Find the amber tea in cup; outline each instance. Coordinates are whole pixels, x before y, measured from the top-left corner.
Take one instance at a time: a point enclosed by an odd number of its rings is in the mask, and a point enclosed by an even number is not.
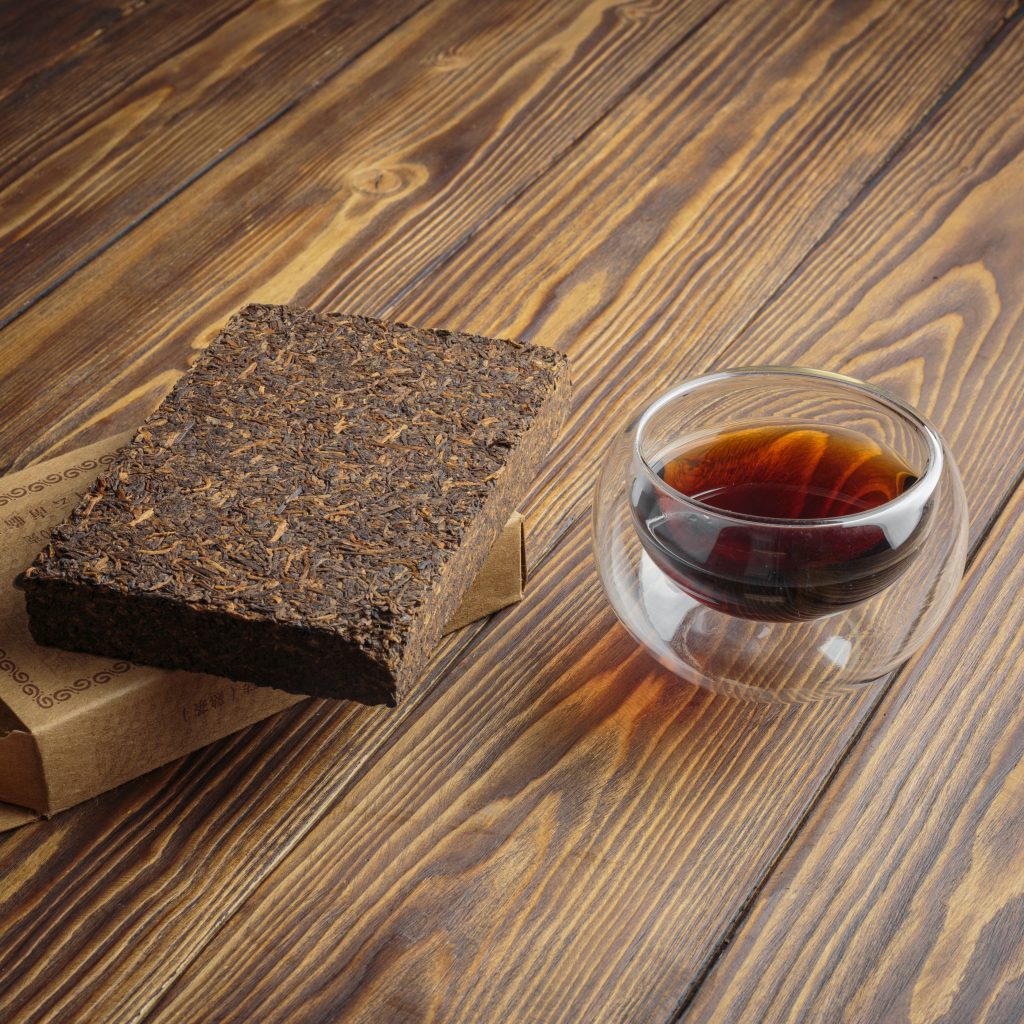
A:
[[[592,521],[594,561],[604,591],[621,624],[659,662],[682,679],[729,697],[774,703],[815,701],[873,686],[931,637],[953,604],[966,561],[968,513],[956,462],[935,427],[907,401],[868,382],[805,367],[756,366],[725,369],[682,381],[648,401],[612,435],[595,485]]]
[[[691,596],[714,609],[747,619],[777,621],[812,619],[839,611],[875,596],[906,570],[926,530],[930,509],[900,509],[897,500],[916,483],[920,471],[879,441],[850,428],[829,424],[771,420],[691,437],[660,453],[638,474],[631,489],[632,514],[643,545],[655,564]]]

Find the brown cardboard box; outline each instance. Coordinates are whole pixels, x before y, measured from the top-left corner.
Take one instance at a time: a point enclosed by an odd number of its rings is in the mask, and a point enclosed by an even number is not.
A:
[[[50,527],[64,518],[130,434],[124,434],[0,478],[0,802],[0,831],[76,804],[305,699],[296,695],[212,676],[169,671],[35,645],[28,632],[23,596],[11,582],[45,544]],[[522,598],[524,582],[523,521],[514,515],[449,627],[449,632]]]

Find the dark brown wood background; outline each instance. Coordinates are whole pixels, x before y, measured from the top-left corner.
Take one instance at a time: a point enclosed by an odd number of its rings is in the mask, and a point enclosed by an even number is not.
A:
[[[415,695],[399,712],[312,701],[53,819],[0,837],[0,1021],[733,1022],[1021,1022],[1024,1007],[1024,497],[1024,17],[1004,0],[125,0],[7,0],[0,11],[0,469],[13,468],[138,423],[233,309],[248,300],[285,301],[528,339],[569,353],[577,386],[572,417],[527,501],[533,577],[524,603],[447,640]],[[618,422],[671,382],[713,367],[765,361],[818,365],[884,384],[924,410],[946,434],[965,477],[971,512],[971,567],[946,629],[884,687],[856,698],[793,709],[722,700],[666,674],[630,641],[603,600],[590,557],[587,520],[596,460]]]

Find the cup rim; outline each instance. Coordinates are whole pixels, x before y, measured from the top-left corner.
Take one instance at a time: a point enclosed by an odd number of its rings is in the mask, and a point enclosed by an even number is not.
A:
[[[682,505],[702,514],[746,524],[754,523],[778,529],[800,529],[875,524],[908,506],[923,505],[934,493],[944,469],[944,445],[940,434],[927,418],[898,396],[880,387],[839,373],[807,367],[769,364],[727,368],[690,379],[664,393],[647,406],[635,423],[632,442],[634,462],[657,489]],[[784,519],[725,511],[684,494],[667,484],[648,462],[641,449],[642,436],[651,419],[668,404],[711,383],[738,377],[769,376],[802,377],[841,385],[864,394],[902,416],[924,437],[929,452],[924,471],[912,485],[894,499],[866,511],[825,518]]]

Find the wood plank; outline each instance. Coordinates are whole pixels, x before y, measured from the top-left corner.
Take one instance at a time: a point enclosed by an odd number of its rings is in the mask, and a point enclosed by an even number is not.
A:
[[[875,381],[907,399],[941,427],[963,474],[974,529],[980,533],[1002,504],[1024,461],[1024,430],[1018,429],[1024,408],[1024,348],[1019,344],[1024,323],[1024,297],[1020,292],[1020,240],[1024,234],[1024,81],[1018,73],[1024,62],[1024,25],[1019,17],[982,72],[970,81],[970,102],[955,101],[938,114],[925,136],[881,179],[859,208],[801,268],[797,284],[762,311],[731,348],[704,337],[694,350],[693,357],[709,368],[773,361],[824,368]],[[986,105],[998,107],[999,114],[978,115]]]
[[[44,1019],[139,1015],[188,960],[385,741],[433,684],[429,676],[412,701],[395,716],[346,705],[309,705],[66,815],[51,825],[15,833],[2,841],[3,911],[19,919],[2,940],[6,977],[18,979],[0,996],[0,1018],[23,1012]],[[516,17],[501,21],[496,6],[448,5],[448,19],[419,24],[396,54],[415,52],[422,44],[419,32],[429,34],[445,62],[398,61],[409,77],[377,68],[375,80],[392,79],[391,119],[399,118],[402,94],[430,85],[443,62],[461,67],[463,46],[481,62],[479,83],[512,76],[498,92],[485,97],[487,122],[479,109],[469,111],[479,138],[461,142],[491,148],[505,138],[514,150],[521,132],[548,147],[571,144],[573,134],[608,103],[696,21],[702,10],[698,5],[684,12],[670,3],[622,20],[611,16],[604,5],[567,5],[516,6]],[[538,125],[515,125],[516,83],[530,69]],[[456,659],[469,640],[460,635],[445,644],[434,671]],[[544,75],[537,75],[537,40],[547,47]],[[565,103],[566,116],[548,128],[546,118]],[[522,35],[521,49],[511,46],[505,31]],[[274,750],[274,773],[267,771],[267,750]],[[372,113],[364,108],[360,114],[377,132]],[[335,104],[351,104],[351,95],[341,92]],[[517,185],[505,170],[498,184]],[[320,117],[336,117],[337,108],[327,108]],[[465,75],[452,89],[469,88]],[[160,818],[169,831],[158,839]],[[502,135],[505,121],[512,123],[511,135]],[[428,97],[436,106],[447,92]],[[547,108],[549,87],[556,106]],[[515,71],[530,56],[530,68]],[[473,148],[463,158],[477,160]]]
[[[346,730],[346,709],[318,710],[325,723],[315,727],[300,713],[280,732],[240,746],[224,745],[184,764],[180,774],[162,773],[59,820],[53,832],[11,836],[8,864],[19,868],[26,914],[11,906],[8,935],[16,938],[15,955],[30,958],[30,969],[19,972],[24,982],[11,994],[19,1006],[43,1006],[54,1012],[69,1007],[144,1007],[155,995],[157,976],[169,979],[324,809],[351,782],[346,759],[370,758],[383,740],[360,719]],[[673,77],[663,77],[663,96],[647,94],[645,103],[666,102],[690,69],[709,63],[709,53],[719,53],[714,76],[732,79],[737,53],[713,42],[738,36],[736,15],[718,24],[708,23],[708,34],[696,41]],[[834,29],[796,38],[796,53],[827,77],[828,59],[816,60],[814,46],[846,53],[854,39],[865,51],[876,52],[865,15],[854,15],[852,28],[830,10],[824,15]],[[884,123],[891,139],[897,139],[928,104],[920,95],[905,111],[894,94]],[[745,56],[752,61],[776,50],[779,30],[793,21],[785,8],[778,13],[774,34],[762,24]],[[679,114],[681,125],[709,115],[721,101],[721,92],[698,90]],[[799,104],[808,87],[805,81],[794,81],[788,105],[800,108],[792,117],[811,125],[822,113],[812,89],[804,107]],[[773,66],[781,80],[790,81],[801,58],[784,49]],[[295,766],[279,780],[266,778],[265,750],[274,749],[276,759]],[[937,54],[917,49],[937,88],[951,71],[937,68]],[[63,915],[31,915],[42,903],[67,907]],[[365,748],[343,741],[362,730],[371,736]],[[621,147],[620,136],[607,136],[605,160]],[[846,163],[822,163],[818,172],[839,175]],[[851,89],[867,69],[855,63]],[[735,132],[741,129],[744,103],[739,102]],[[44,973],[50,963],[62,980]],[[120,819],[127,823],[123,829],[105,823]],[[749,256],[756,260],[765,254],[752,249]],[[751,87],[760,95],[763,78]],[[792,146],[800,136],[781,139]],[[791,155],[780,147],[778,159]],[[87,919],[89,929],[74,927]],[[734,157],[723,147],[724,161]],[[705,94],[708,108],[697,102]]]
[[[935,289],[946,291],[948,308],[930,325],[931,296],[911,310],[896,294],[917,284],[896,269],[936,227],[901,197],[932,197],[914,184],[922,174],[947,190],[934,212],[938,218],[1018,152],[1016,131],[1000,145],[961,120],[948,126],[960,148],[954,156],[936,131],[896,175],[886,175],[883,203],[895,205],[881,258],[850,230],[843,234],[848,249],[842,260],[831,243],[815,272],[827,267],[827,285],[775,307],[748,339],[742,331],[825,235],[848,200],[879,166],[898,112],[886,100],[923,87],[922,75],[937,57],[924,58],[921,73],[905,73],[937,23],[953,15],[980,24],[981,11],[946,5],[900,18],[873,8],[844,28],[869,32],[885,61],[869,68],[867,52],[853,47],[829,57],[831,70],[854,78],[848,89],[835,74],[815,77],[817,54],[794,62],[792,87],[815,98],[805,119],[793,111],[794,95],[756,77],[771,74],[769,62],[739,53],[737,63],[758,69],[744,88],[719,95],[716,115],[685,132],[671,125],[669,109],[684,112],[692,97],[685,88],[667,102],[645,102],[662,84],[653,79],[603,127],[624,139],[618,153],[601,152],[599,139],[589,139],[514,207],[485,226],[462,251],[383,309],[408,320],[514,336],[557,347],[569,355],[574,367],[574,411],[553,456],[524,504],[536,550],[544,551],[585,508],[601,454],[617,426],[674,383],[720,366],[773,361],[803,363],[879,379],[933,414],[945,402],[955,451],[970,460],[963,466],[975,508],[1006,484],[984,447],[960,445],[974,424],[977,397],[995,386],[998,403],[1012,403],[1021,383],[1024,361],[1011,351],[1004,377],[990,375],[987,359],[1005,351],[1018,306],[1011,296],[964,390],[958,372],[933,376],[934,393],[920,392],[921,365],[905,363],[898,341],[905,316],[929,337],[941,365],[962,332],[957,304],[977,301],[984,310],[986,279],[936,253]],[[1012,273],[1021,213],[1017,193],[982,194],[982,202],[1002,198],[1000,215],[990,219],[997,274]],[[1018,104],[1020,95],[1012,78],[985,80],[991,102]],[[879,301],[901,302],[889,328],[874,322]],[[860,335],[869,322],[880,344],[866,352]],[[839,30],[822,11],[823,23],[804,25],[802,31]],[[969,245],[974,227],[968,210],[959,228]],[[977,256],[988,255],[988,237],[977,234]],[[1023,434],[1013,442],[1012,458],[1024,458]],[[340,295],[329,291],[315,300],[330,308]],[[958,105],[948,110],[942,123],[965,116]],[[871,285],[884,277],[888,294],[878,296]],[[957,155],[964,160],[963,173],[950,176]],[[754,26],[737,26],[737,35],[755,34]]]
[[[62,815],[0,837],[0,1021],[140,1020],[164,989],[335,797],[347,787],[431,690],[438,676],[454,665],[481,627],[475,624],[445,639],[424,676],[424,685],[396,710],[311,700]]]
[[[591,567],[587,524],[581,521],[541,568],[525,603],[500,620],[458,675],[444,678],[416,716],[224,927],[163,999],[151,1020],[175,1020],[204,1010],[283,1019],[289,1012],[352,1020],[437,1018],[449,1021],[670,1019],[856,737],[879,693],[803,708],[762,708],[714,698],[670,677],[646,658],[613,622]],[[1017,27],[891,170],[900,202],[881,189],[873,191],[820,251],[827,266],[846,265],[852,251],[870,268],[890,251],[890,224],[910,210],[928,230],[891,272],[947,317],[950,296],[931,285],[932,258],[940,248],[955,262],[1016,224],[1003,222],[1024,189],[1024,95],[1013,73],[1024,55],[1024,23]],[[928,393],[951,383],[979,350],[1001,353],[978,386],[1002,412],[995,432],[965,437],[960,450],[967,464],[982,465],[982,453],[1020,441],[1019,391],[999,388],[1012,337],[1024,321],[1024,270],[998,248],[984,260],[988,291],[960,293],[957,344],[938,360],[928,332],[913,330],[900,347],[901,362],[918,367]],[[867,358],[883,328],[902,312],[881,300],[854,344]],[[779,300],[797,310],[810,300],[822,282],[812,265]],[[975,542],[1014,479],[1003,474],[1003,490],[975,512]],[[952,426],[971,411],[950,400],[933,410],[940,427]],[[986,316],[994,292],[1000,296],[1000,317]],[[925,153],[930,173],[913,177]]]
[[[1024,490],[1018,488],[984,545],[961,594],[952,628],[918,657],[885,700],[801,833],[758,895],[752,909],[682,1018],[683,1024],[759,1021],[1018,1022],[1024,1013],[1024,887],[1020,868],[1024,860],[1024,639]]]
[[[84,57],[64,61],[9,94],[0,104],[0,144],[7,151],[0,183],[0,325],[7,322],[171,196],[281,114],[419,8],[425,0],[388,0],[368,5],[357,0],[303,0],[285,5],[269,0],[250,3],[156,4],[165,15],[112,25]]]
[[[459,673],[442,681],[415,718],[209,943],[147,1021],[176,1021],[201,1012],[252,1019],[286,1020],[289,1015],[360,1022],[436,1019],[448,1022],[666,1020],[758,876],[770,866],[780,833],[797,821],[850,741],[871,696],[826,707],[772,708],[717,699],[668,675],[616,623],[591,569],[588,528],[581,523],[542,566],[528,597]]]
[[[54,831],[12,836],[9,865],[18,867],[24,893],[38,906],[66,905],[64,915],[14,915],[7,934],[18,938],[17,954],[31,957],[31,970],[22,972],[25,984],[14,993],[22,1006],[79,1007],[143,1006],[154,996],[155,976],[170,977],[263,875],[329,802],[343,794],[350,780],[338,765],[357,753],[330,737],[343,712],[320,710],[326,723],[315,731],[305,718],[261,744],[224,745],[186,763],[179,774],[160,774],[58,821]],[[826,46],[830,53],[875,52],[867,15],[852,11],[844,23],[836,7],[823,13],[832,35],[820,25],[780,52],[773,66],[781,81],[792,82],[789,119],[809,125],[822,116],[821,95],[793,73],[804,63],[830,81],[829,60],[815,58],[813,46]],[[714,47],[714,35],[702,37],[672,78],[663,79],[666,102],[692,69],[710,64],[709,77],[734,79],[735,61],[745,55],[752,61],[778,49],[779,26],[793,23],[790,9],[779,10],[774,36],[761,23],[748,52]],[[886,118],[870,127],[875,136],[883,126],[891,141],[899,138],[929,104],[928,96],[914,94],[905,110],[898,95],[891,94]],[[721,101],[721,92],[701,89],[679,113],[677,128],[711,115]],[[917,48],[921,70],[938,90],[951,73],[938,54],[950,55],[943,43],[939,51]],[[831,175],[836,188],[847,188],[845,159],[830,163],[822,150],[818,174]],[[266,777],[266,750],[295,766],[280,783]],[[721,31],[721,39],[736,39],[739,24],[731,18],[706,28]],[[776,155],[782,161],[793,155],[784,145],[803,145],[799,135],[781,137]],[[752,101],[745,93],[735,102],[737,134],[744,127],[743,110]],[[63,981],[40,978],[45,962],[60,966]],[[854,89],[870,68],[854,62],[849,87]],[[621,148],[621,136],[606,136],[605,160]],[[826,227],[816,220],[806,236],[809,245]],[[747,251],[750,260],[762,259],[771,251],[769,238],[765,249]],[[127,822],[124,831],[104,822],[120,817]],[[867,165],[854,163],[854,174],[867,174]],[[762,78],[751,86],[753,93],[763,94]],[[737,157],[723,145],[723,162]],[[970,52],[957,50],[960,67]],[[64,986],[49,996],[48,984]],[[702,108],[697,97],[706,95],[708,106]],[[922,17],[915,7],[907,17]],[[215,781],[224,773],[224,788]]]
[[[472,232],[560,157],[723,0],[700,0],[684,5],[665,0],[625,8],[616,0],[572,0],[566,3],[437,0],[230,158],[219,165],[0,333],[0,466],[23,465],[58,441],[69,443],[134,423],[187,364],[188,358],[244,300],[289,300],[331,268],[330,281],[352,266],[365,267],[365,282],[391,295]],[[954,52],[969,49],[976,34],[969,34]],[[362,312],[373,313],[370,303],[351,298]]]
[[[203,6],[157,0],[144,3],[114,3],[74,0],[50,0],[45,5],[26,0],[10,0],[0,8],[0,139],[6,159],[0,171],[0,182],[7,180],[6,176],[34,159],[33,146],[45,151],[48,141],[133,79],[242,8],[252,0],[213,0]],[[50,99],[64,102],[40,102],[43,92]],[[35,109],[18,109],[27,104]]]

